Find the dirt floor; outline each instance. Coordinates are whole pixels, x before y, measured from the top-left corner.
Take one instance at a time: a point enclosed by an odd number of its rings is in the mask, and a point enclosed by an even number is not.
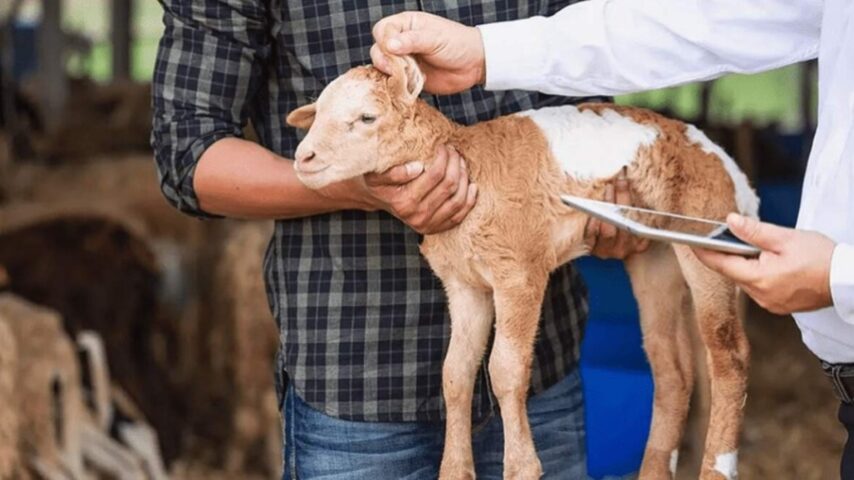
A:
[[[839,478],[839,460],[845,436],[844,431],[836,419],[838,405],[828,381],[824,376],[816,359],[801,342],[798,328],[790,317],[777,317],[753,306],[748,309],[747,331],[752,345],[752,363],[744,433],[740,455],[739,478],[743,480],[826,480]]]

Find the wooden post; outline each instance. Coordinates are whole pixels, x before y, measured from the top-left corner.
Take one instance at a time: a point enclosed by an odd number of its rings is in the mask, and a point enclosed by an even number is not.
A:
[[[713,81],[705,81],[700,86],[700,101],[699,124],[707,127],[711,125],[710,108],[712,89]]]
[[[815,130],[816,126],[814,120],[813,90],[815,83],[815,72],[817,65],[817,61],[813,60],[801,63],[800,88],[800,110],[803,123],[802,125],[804,134],[811,135]]]
[[[0,26],[0,31],[2,31],[0,59],[2,66],[0,70],[0,92],[2,93],[3,113],[5,124],[5,138],[0,138],[0,179],[0,199],[1,201],[10,189],[12,164],[15,160],[15,143],[18,133],[17,113],[15,103],[16,84],[14,80],[14,34],[15,20],[23,0],[15,0],[12,4],[7,16]],[[4,269],[0,265],[0,289],[3,288]]]
[[[68,94],[68,83],[65,69],[64,54],[64,41],[61,26],[61,0],[42,0],[43,15],[38,35],[38,54],[39,78],[42,89],[42,106],[45,113],[45,122],[48,129],[55,127],[61,116]]]
[[[130,66],[131,53],[132,35],[131,30],[132,6],[132,0],[112,0],[111,19],[112,70],[113,80],[119,80],[130,79]]]

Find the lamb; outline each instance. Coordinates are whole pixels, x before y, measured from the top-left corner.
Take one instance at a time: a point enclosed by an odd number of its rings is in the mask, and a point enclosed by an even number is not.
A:
[[[443,392],[447,413],[440,479],[474,478],[470,410],[474,380],[494,325],[494,339],[488,366],[492,388],[499,402],[504,428],[504,479],[536,479],[542,475],[526,412],[533,347],[548,273],[564,263],[590,252],[582,237],[588,217],[560,203],[561,193],[601,199],[607,184],[624,168],[638,206],[718,220],[735,211],[752,216],[757,215],[758,199],[734,161],[695,127],[641,109],[601,104],[554,107],[520,113],[469,126],[457,125],[418,98],[425,78],[412,57],[394,58],[394,74],[387,76],[371,67],[355,67],[328,85],[314,104],[302,106],[287,115],[288,124],[309,131],[296,149],[294,169],[302,183],[314,189],[370,172],[380,172],[414,159],[429,163],[438,145],[451,144],[466,160],[470,177],[479,187],[478,201],[461,225],[447,232],[425,236],[420,250],[445,287],[448,298],[452,333],[443,368]],[[711,412],[700,479],[736,479],[736,457],[746,392],[749,346],[736,311],[736,286],[702,265],[687,246],[655,243],[647,250],[625,260],[640,311],[644,342],[655,379],[653,421],[640,473],[640,479],[673,478],[693,385],[692,317],[705,348],[711,384]]]

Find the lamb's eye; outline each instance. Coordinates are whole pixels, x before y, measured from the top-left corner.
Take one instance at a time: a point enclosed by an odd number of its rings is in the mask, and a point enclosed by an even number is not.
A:
[[[366,124],[370,124],[374,122],[376,120],[376,116],[367,114],[363,114],[360,118],[361,122]]]

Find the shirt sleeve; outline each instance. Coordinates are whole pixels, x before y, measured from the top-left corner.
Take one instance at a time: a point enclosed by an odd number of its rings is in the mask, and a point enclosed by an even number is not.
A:
[[[202,154],[211,144],[225,137],[240,137],[248,116],[247,107],[261,80],[264,62],[270,51],[268,17],[262,3],[237,0],[196,1],[162,0],[165,31],[158,47],[152,90],[153,117],[151,138],[161,189],[169,202],[183,212],[200,217],[212,217],[200,209],[193,185],[195,167]]]
[[[718,77],[726,73],[749,73],[766,70],[816,57],[818,52],[822,13],[822,0],[590,0],[566,7],[552,17],[533,17],[521,20],[479,26],[485,50],[486,72],[486,88],[490,90],[523,89],[555,94],[579,96],[620,94],[659,88]]]
[[[831,293],[834,306],[839,316],[847,323],[854,324],[854,245],[848,244],[838,244],[834,250],[831,261],[830,282]]]

